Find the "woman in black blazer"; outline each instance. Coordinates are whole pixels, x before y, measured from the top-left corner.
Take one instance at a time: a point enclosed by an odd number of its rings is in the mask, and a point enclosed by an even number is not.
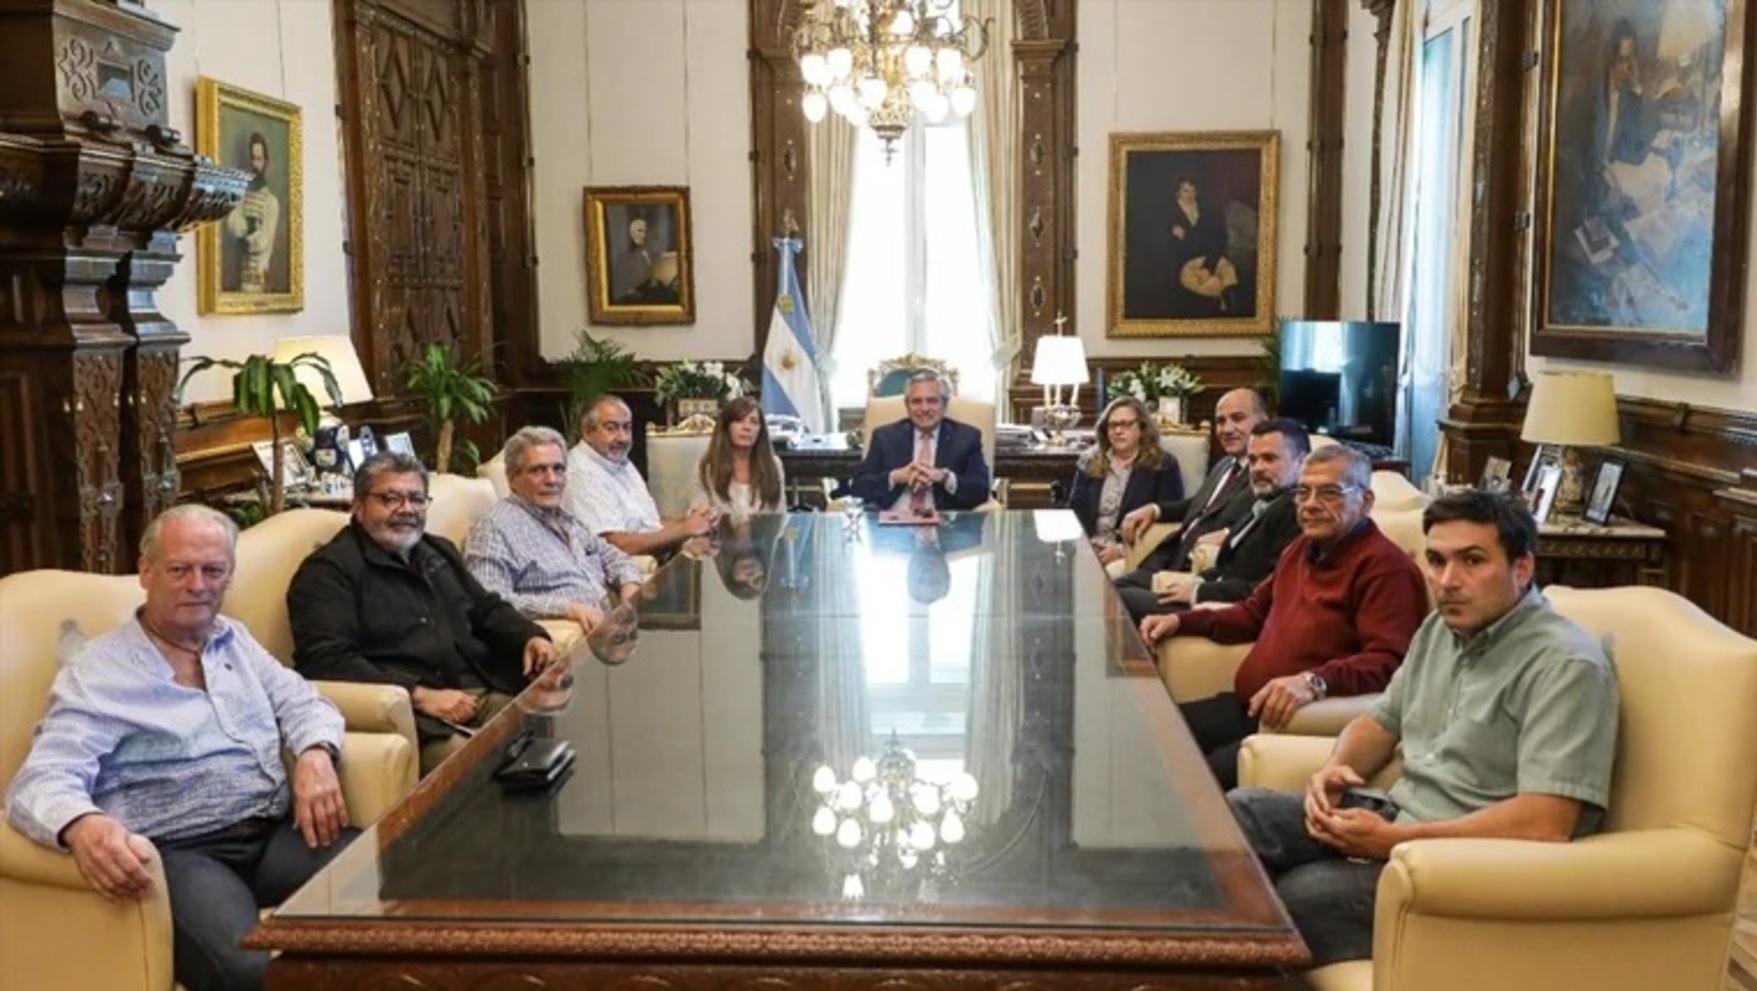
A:
[[[1125,395],[1109,403],[1096,426],[1096,445],[1082,454],[1076,467],[1068,501],[1105,565],[1125,557],[1126,551],[1115,532],[1122,517],[1134,509],[1151,502],[1173,501],[1182,498],[1181,474],[1177,462],[1161,448],[1159,429],[1142,401]]]

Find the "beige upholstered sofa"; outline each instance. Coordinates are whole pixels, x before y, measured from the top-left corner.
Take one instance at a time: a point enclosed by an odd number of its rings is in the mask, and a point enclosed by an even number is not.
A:
[[[1178,637],[1160,642],[1156,649],[1160,674],[1175,701],[1193,701],[1231,690],[1234,676],[1250,647],[1250,643],[1225,645],[1199,637]],[[1372,474],[1375,503],[1370,516],[1383,532],[1414,559],[1419,559],[1423,544],[1421,516],[1428,499],[1400,474],[1378,470]],[[1365,709],[1377,695],[1330,698],[1302,708],[1283,732],[1298,734],[1334,735],[1352,717]]]
[[[1621,695],[1620,729],[1611,798],[1603,833],[1564,845],[1510,840],[1420,840],[1396,846],[1378,885],[1372,960],[1332,965],[1308,975],[1317,991],[1549,991],[1565,987],[1608,991],[1718,991],[1725,968],[1737,889],[1757,803],[1757,642],[1734,633],[1671,591],[1642,587],[1584,590],[1557,587],[1545,590],[1556,609],[1610,641]],[[1240,760],[1241,784],[1298,790],[1329,752],[1331,740],[1313,737],[1257,736],[1245,741]]]

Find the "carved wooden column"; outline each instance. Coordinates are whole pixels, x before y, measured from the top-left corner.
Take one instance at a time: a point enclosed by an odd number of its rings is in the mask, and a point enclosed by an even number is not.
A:
[[[1525,316],[1521,283],[1529,213],[1525,212],[1528,188],[1524,102],[1528,79],[1525,57],[1530,9],[1527,0],[1481,0],[1478,15],[1478,59],[1474,138],[1469,167],[1471,233],[1468,266],[1467,360],[1464,393],[1439,422],[1449,442],[1448,477],[1454,481],[1476,479],[1490,455],[1513,459],[1524,410],[1510,396],[1523,365],[1519,327]]]
[[[1396,0],[1361,0],[1363,8],[1375,18],[1375,64],[1369,206],[1366,295],[1364,310],[1369,319],[1384,319],[1375,310],[1374,286],[1376,281],[1382,169],[1382,122],[1388,47],[1391,18]]]
[[[1019,75],[1021,99],[1021,219],[1026,227],[1020,240],[1021,348],[1013,395],[1012,418],[1017,419],[1039,398],[1027,379],[1038,337],[1056,332],[1054,321],[1059,314],[1075,317],[1075,157],[1078,153],[1074,108],[1076,4],[1023,0],[1016,4],[1019,32],[1013,47],[1014,64]]]
[[[1336,319],[1339,315],[1342,188],[1348,8],[1346,0],[1312,0],[1308,161],[1308,212],[1303,315],[1309,319]]]
[[[174,464],[167,441],[178,348],[187,338],[157,311],[154,295],[177,260],[175,229],[222,216],[242,198],[247,176],[198,158],[168,124],[164,61],[176,29],[137,9],[98,0],[42,0],[0,7],[0,36],[6,37],[7,60],[0,72],[0,452],[0,571],[52,566],[98,571],[125,570],[134,560],[123,545],[174,492]]]
[[[789,229],[789,219],[803,230],[808,219],[808,168],[805,130],[808,126],[800,106],[804,83],[791,52],[792,38],[804,12],[800,0],[751,0],[749,51],[752,107],[752,234],[754,355],[762,355],[775,302],[778,257],[771,240]],[[801,292],[808,292],[806,265],[797,266]],[[819,126],[847,126],[833,117]]]

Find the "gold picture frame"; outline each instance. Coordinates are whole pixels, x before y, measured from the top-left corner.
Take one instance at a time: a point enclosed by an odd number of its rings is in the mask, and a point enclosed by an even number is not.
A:
[[[688,187],[679,186],[620,186],[584,188],[589,321],[594,324],[689,325],[696,321],[693,285],[693,252]]]
[[[1279,134],[1275,131],[1113,133],[1110,138],[1107,238],[1107,335],[1115,337],[1256,336],[1269,334],[1275,319]]]
[[[226,217],[197,228],[198,309],[201,314],[297,313],[303,309],[303,197],[302,110],[297,105],[207,77],[197,79],[197,151],[220,164],[257,173],[243,201]]]

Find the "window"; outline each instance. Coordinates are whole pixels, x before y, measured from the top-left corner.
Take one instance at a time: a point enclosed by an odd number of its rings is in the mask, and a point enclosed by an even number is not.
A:
[[[945,360],[959,371],[959,394],[987,400],[994,397],[992,277],[978,249],[980,236],[968,126],[971,119],[930,126],[918,120],[898,143],[892,160],[887,164],[882,143],[867,127],[858,132],[847,256],[834,349],[837,367],[831,382],[832,399],[839,409],[862,409],[867,396],[867,372],[877,361],[913,351]]]

